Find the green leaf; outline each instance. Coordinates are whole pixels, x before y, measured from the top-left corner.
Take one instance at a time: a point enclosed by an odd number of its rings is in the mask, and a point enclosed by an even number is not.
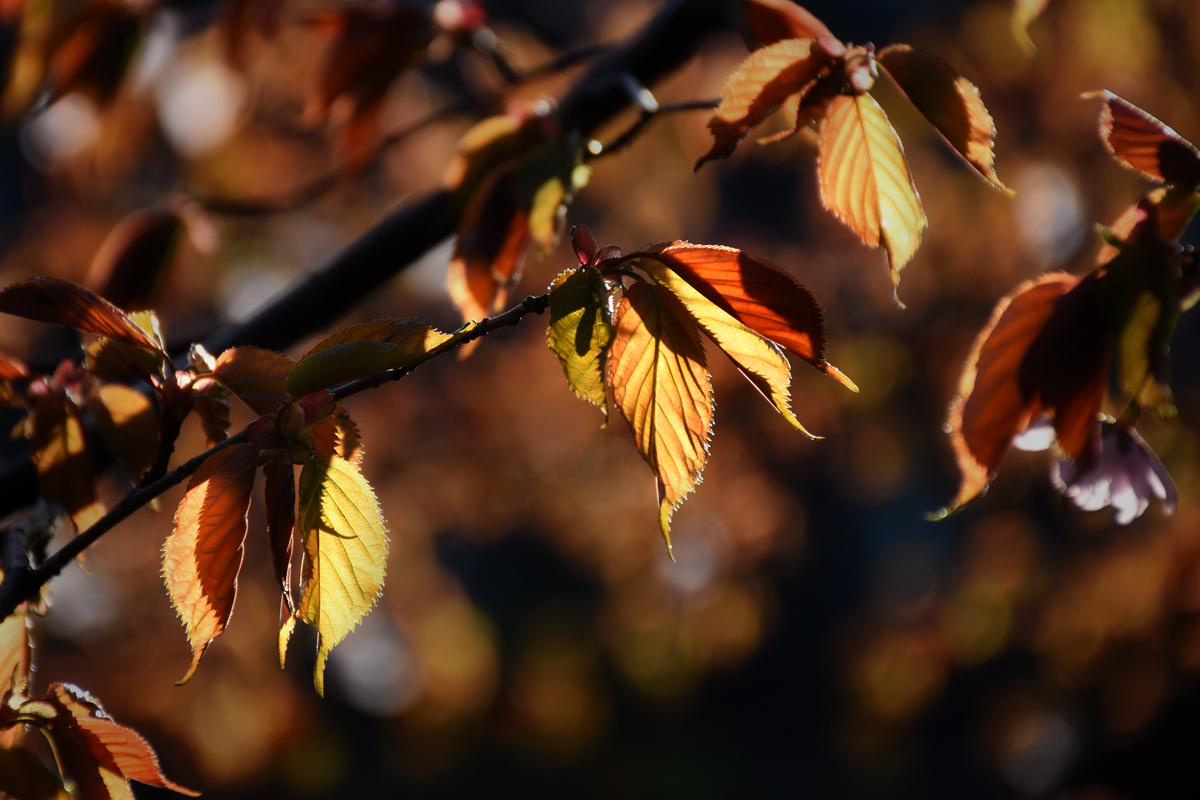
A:
[[[549,347],[559,358],[571,389],[582,399],[599,407],[607,419],[607,397],[604,378],[608,350],[613,340],[614,331],[608,307],[608,292],[603,277],[597,268],[565,271],[551,285],[550,320],[547,337]]]
[[[423,362],[428,355],[451,340],[454,336],[414,322],[382,321],[355,326],[330,337],[313,348],[287,375],[287,391],[293,399],[319,390],[329,388],[385,370],[411,367]]]

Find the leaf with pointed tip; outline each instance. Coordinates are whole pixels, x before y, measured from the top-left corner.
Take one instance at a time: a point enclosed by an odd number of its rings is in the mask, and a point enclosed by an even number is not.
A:
[[[411,367],[423,362],[433,351],[451,339],[452,335],[415,322],[384,321],[357,326],[321,342],[302,358],[287,376],[287,390],[294,399],[318,390],[332,387],[386,370]]]
[[[1101,137],[1110,153],[1125,167],[1140,173],[1149,179],[1177,186],[1194,188],[1200,185],[1200,151],[1165,124],[1111,92],[1103,91],[1093,94],[1104,99],[1100,120]]]
[[[192,663],[179,684],[186,683],[193,675],[208,646],[224,632],[235,603],[238,576],[243,560],[248,511],[256,463],[256,450],[253,445],[243,444],[226,448],[210,457],[193,476],[176,513],[174,527],[163,546],[163,576],[174,607],[184,623],[193,654]]]
[[[977,337],[960,378],[959,396],[952,408],[948,425],[962,480],[957,497],[945,508],[945,513],[952,513],[983,491],[993,478],[999,462],[1010,447],[1014,436],[1024,431],[1035,412],[1022,389],[1019,377],[1022,365],[1033,343],[1042,333],[1060,298],[1079,282],[1077,277],[1064,273],[1049,273],[1034,281],[1026,281],[998,302],[990,320]]]
[[[0,797],[12,798],[16,800],[70,800],[70,796],[60,782],[57,775],[48,768],[32,753],[23,748],[15,747],[11,749],[0,748]]]
[[[52,390],[31,395],[32,406],[31,435],[32,460],[37,472],[39,492],[49,501],[60,505],[70,514],[78,532],[86,530],[103,515],[103,508],[95,500],[92,469],[83,427],[76,407],[60,392]]]
[[[314,456],[305,463],[300,478],[298,520],[306,554],[306,578],[297,615],[318,629],[319,646],[313,681],[318,692],[323,695],[323,671],[329,652],[349,634],[376,602],[382,590],[388,550],[386,528],[374,492],[353,463],[339,458],[323,459]]]
[[[686,495],[695,488],[707,459],[714,411],[712,391],[699,329],[679,300],[663,287],[638,283],[626,292],[616,313],[615,334],[608,361],[608,380],[615,402],[632,429],[638,449],[656,475],[660,492],[660,527],[669,551],[671,517]]]
[[[212,376],[256,413],[261,415],[276,412],[279,407],[292,399],[288,394],[286,380],[295,363],[287,357],[274,352],[250,346],[241,346],[224,351],[218,358]]]
[[[994,158],[995,125],[975,86],[942,60],[925,51],[905,45],[891,45],[878,52],[877,60],[901,90],[955,150],[987,180],[997,188],[1008,192],[995,173]]]
[[[157,343],[158,349],[154,350],[112,339],[100,337],[85,348],[85,366],[95,377],[107,378],[140,377],[140,373],[130,368],[130,362],[136,362],[152,375],[161,374],[163,367],[169,363],[164,354],[165,346],[158,320],[153,311],[144,310],[130,313],[129,318],[151,338]]]
[[[774,263],[729,247],[676,242],[655,252],[654,258],[664,263],[703,296],[758,334],[786,348],[822,372],[829,375],[854,391],[859,391],[854,383],[825,360],[825,326],[821,310],[812,294],[789,273]]]
[[[156,755],[148,743],[135,731],[116,723],[92,696],[71,684],[50,684],[45,698],[27,701],[18,712],[28,708],[30,717],[36,717],[34,724],[47,730],[55,745],[55,751],[64,770],[77,785],[77,795],[88,800],[131,800],[134,796],[128,781],[135,781],[194,797],[198,793],[170,781],[163,775]]]
[[[817,39],[793,39],[781,41],[754,52],[727,78],[720,103],[708,124],[714,138],[713,147],[696,163],[696,169],[711,160],[729,157],[750,130],[771,116],[793,95],[803,95],[814,85],[824,70],[828,69],[845,48],[833,38]]]
[[[86,408],[105,442],[132,481],[136,484],[144,473],[152,466],[158,454],[159,425],[157,413],[151,400],[140,392],[119,384],[110,383],[92,386],[86,396]]]
[[[106,300],[80,285],[64,279],[49,277],[33,277],[10,285],[0,292],[0,312],[6,313],[128,343],[161,353],[165,357],[160,345],[124,312]]]
[[[267,529],[275,577],[282,591],[289,609],[294,608],[291,596],[291,568],[296,501],[294,472],[289,454],[281,451],[274,454],[264,467],[264,496],[267,519]]]
[[[579,398],[599,407],[604,415],[606,426],[608,414],[605,381],[605,368],[608,349],[613,339],[613,326],[610,320],[608,299],[609,293],[599,269],[586,268],[579,270],[569,270],[559,275],[550,286],[550,319],[547,335],[548,346],[557,356],[564,370],[569,386]]]
[[[883,110],[868,93],[856,96],[842,95],[834,99],[826,116],[819,140],[818,171],[822,201],[827,208],[846,224],[870,247],[883,246],[887,251],[894,293],[899,282],[900,272],[917,250],[927,221],[911,176],[901,143]]]
[[[782,40],[793,39],[811,39],[820,36],[833,36],[825,24],[805,9],[790,0],[743,0],[743,9],[752,31],[762,46],[767,46]]]

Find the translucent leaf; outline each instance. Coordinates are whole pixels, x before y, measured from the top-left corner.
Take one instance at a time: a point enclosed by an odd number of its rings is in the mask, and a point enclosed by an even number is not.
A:
[[[282,405],[292,400],[287,391],[286,381],[288,374],[296,365],[292,360],[280,354],[254,347],[243,346],[224,351],[218,358],[212,376],[256,413],[261,415],[275,412]]]
[[[96,377],[107,378],[140,377],[139,373],[129,367],[130,362],[136,362],[152,375],[160,374],[164,366],[169,363],[163,353],[165,346],[157,318],[153,311],[136,311],[129,314],[129,318],[151,338],[157,343],[159,350],[151,350],[124,342],[106,338],[99,338],[85,348],[85,363],[88,370]]]
[[[901,143],[883,110],[868,93],[855,96],[842,95],[832,101],[820,135],[818,171],[822,200],[825,206],[847,225],[870,247],[883,246],[887,251],[894,292],[899,282],[900,272],[917,250],[927,221],[909,171]]]
[[[608,378],[615,402],[632,429],[637,447],[657,477],[660,497],[660,528],[670,551],[670,523],[674,512],[687,494],[693,490],[706,463],[714,409],[711,386],[699,329],[680,303],[666,288],[639,283],[628,290],[617,309],[615,338],[609,355]]]
[[[580,398],[599,407],[607,420],[607,396],[604,377],[608,349],[614,338],[608,303],[609,293],[599,269],[568,270],[559,275],[550,287],[550,320],[547,335],[548,345],[560,360],[570,387]]]
[[[363,454],[359,431],[344,407],[338,403],[335,412],[318,424],[312,427],[309,432],[313,440],[312,450],[320,457],[325,458],[337,457],[360,464]]]
[[[136,483],[153,464],[158,454],[159,425],[156,410],[151,400],[142,393],[121,384],[108,383],[93,386],[86,395],[86,408],[105,442],[132,481]]]
[[[307,353],[287,376],[287,392],[295,399],[315,391],[332,387],[385,370],[414,366],[422,362],[428,354],[451,339],[451,335],[414,322],[385,321],[357,326],[327,339]]]
[[[128,343],[154,351],[162,352],[161,346],[125,313],[111,303],[87,289],[68,280],[50,277],[33,277],[10,285],[0,292],[0,312],[6,313]]]
[[[993,119],[983,103],[978,89],[942,60],[927,52],[904,45],[890,45],[878,53],[877,60],[918,110],[928,119],[951,146],[987,180],[1000,190],[1008,191],[996,175],[994,167],[994,151],[995,129]]]
[[[83,532],[103,515],[103,509],[95,499],[92,468],[82,424],[75,406],[60,392],[48,390],[31,393],[32,415],[30,430],[33,463],[37,471],[39,491],[44,498],[63,507],[71,516],[78,532]]]
[[[374,492],[354,464],[336,457],[329,459],[313,457],[305,464],[300,477],[299,506],[299,523],[305,549],[307,573],[298,611],[299,617],[318,628],[319,646],[314,680],[318,693],[323,694],[323,672],[329,651],[347,636],[374,605],[382,591],[388,551],[386,528]]]
[[[1101,138],[1112,155],[1124,166],[1153,180],[1183,187],[1196,188],[1200,183],[1200,151],[1159,120],[1110,92],[1104,91],[1097,93],[1104,101],[1100,119]]]
[[[743,0],[743,8],[752,30],[761,45],[766,46],[782,40],[791,39],[809,39],[821,36],[833,36],[828,28],[817,18],[805,9],[790,0]]]
[[[185,627],[193,653],[192,663],[179,684],[186,683],[194,673],[210,643],[223,633],[232,612],[236,596],[238,574],[243,560],[248,512],[256,462],[256,448],[245,443],[226,448],[209,458],[192,477],[176,513],[173,530],[163,545],[163,574],[169,596]]]

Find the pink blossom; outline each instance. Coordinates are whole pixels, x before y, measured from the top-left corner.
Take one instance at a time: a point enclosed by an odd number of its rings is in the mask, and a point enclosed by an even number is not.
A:
[[[1116,511],[1115,522],[1121,525],[1128,524],[1147,510],[1151,495],[1162,500],[1167,514],[1174,513],[1178,500],[1178,492],[1174,482],[1158,457],[1133,428],[1118,429],[1113,423],[1102,423],[1100,453],[1090,467],[1081,470],[1069,460],[1058,458],[1051,468],[1051,480],[1056,489],[1081,509],[1092,511],[1111,505]]]

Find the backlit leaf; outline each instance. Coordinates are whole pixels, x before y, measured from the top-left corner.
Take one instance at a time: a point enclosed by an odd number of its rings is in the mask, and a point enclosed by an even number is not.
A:
[[[159,425],[157,413],[151,400],[140,392],[119,384],[110,383],[93,386],[86,395],[86,407],[105,442],[134,483],[152,466],[158,454]]]
[[[267,528],[275,577],[287,601],[288,608],[292,607],[290,580],[296,505],[295,476],[289,455],[281,451],[273,455],[264,468],[265,481],[264,486]]]
[[[1097,93],[1104,101],[1100,119],[1101,138],[1112,155],[1123,165],[1153,180],[1183,187],[1195,187],[1200,185],[1200,151],[1165,124],[1111,92],[1104,91]]]
[[[32,277],[10,285],[0,292],[0,312],[6,313],[132,344],[154,351],[162,352],[161,346],[125,313],[111,303],[87,289],[68,280],[50,277]]]
[[[696,164],[697,169],[708,161],[729,156],[749,131],[777,111],[790,96],[807,92],[821,75],[845,49],[841,44],[831,38],[816,39],[789,39],[755,51],[727,78],[720,103],[707,125],[714,136],[714,146]]]
[[[628,289],[616,313],[614,341],[609,355],[608,378],[615,402],[632,429],[637,447],[657,477],[660,500],[660,528],[670,551],[670,523],[674,512],[687,494],[693,490],[706,463],[714,409],[711,386],[699,329],[678,300],[665,288],[639,283]]]
[[[678,242],[655,252],[654,258],[662,261],[703,296],[758,334],[786,348],[818,369],[855,391],[858,387],[824,359],[825,341],[824,321],[821,310],[812,294],[789,273],[773,263],[733,248]]]
[[[224,351],[218,358],[212,376],[257,414],[273,413],[282,405],[292,400],[287,391],[286,378],[296,364],[287,357],[277,353],[250,346],[243,346]]]
[[[0,748],[0,797],[11,798],[15,800],[70,800],[70,796],[60,783],[57,775],[46,766],[31,752],[23,748],[16,747],[11,749]]]
[[[314,680],[318,693],[323,694],[323,671],[329,652],[350,633],[377,601],[382,589],[387,560],[388,544],[385,525],[374,492],[354,464],[339,458],[325,459],[314,457],[306,461],[300,477],[299,506],[299,524],[306,554],[306,578],[298,611],[299,617],[318,628],[319,644]]]
[[[550,287],[550,320],[547,335],[548,345],[560,360],[570,387],[580,398],[599,407],[607,420],[607,397],[605,385],[605,371],[608,349],[612,342],[614,332],[608,304],[609,293],[599,269],[587,268],[580,270],[570,270],[559,275]]]
[[[978,89],[942,60],[927,52],[904,45],[891,45],[880,51],[876,58],[903,92],[955,150],[985,178],[997,188],[1006,190],[994,170],[994,150],[995,128],[993,119],[983,103]]]
[[[561,143],[551,142],[536,148],[524,156],[514,176],[512,189],[518,206],[526,211],[531,240],[536,247],[539,257],[543,257],[555,248],[565,225],[566,212],[576,193],[585,186],[590,178],[591,168],[583,163],[584,149],[576,142]]]
[[[134,800],[129,780],[191,796],[199,794],[170,781],[162,774],[157,757],[150,745],[135,731],[116,723],[89,694],[70,684],[50,684],[45,698],[28,701],[22,708],[32,706],[30,715],[42,717],[37,724],[47,729],[64,770],[77,786],[76,796],[89,800]],[[53,713],[48,719],[43,716],[46,710]]]
[[[236,596],[238,574],[243,560],[248,511],[255,470],[256,452],[254,445],[244,444],[226,448],[209,458],[192,477],[176,513],[174,527],[163,546],[163,575],[170,598],[185,627],[194,658],[180,685],[190,680],[210,643],[223,633],[232,612]]]
[[[960,380],[959,392],[948,423],[950,435],[962,478],[958,494],[944,511],[950,514],[982,492],[994,476],[998,464],[1011,445],[1013,437],[1026,429],[1036,410],[1030,406],[1019,381],[1021,366],[1030,348],[1044,329],[1060,298],[1079,282],[1077,277],[1064,273],[1050,273],[1034,281],[1026,281],[998,302],[990,320],[976,339]]]
[[[294,399],[318,390],[332,387],[385,370],[415,366],[423,361],[431,352],[451,339],[451,335],[415,322],[380,321],[353,327],[328,338],[305,355],[287,376],[287,390]]]
[[[743,8],[752,30],[761,45],[766,46],[782,40],[791,39],[809,39],[821,36],[833,36],[828,28],[818,19],[804,8],[789,0],[743,0]]]
[[[310,429],[309,433],[313,439],[313,452],[323,458],[339,457],[357,464],[361,463],[363,452],[358,429],[343,406],[338,404],[336,411],[321,422]]]
[[[98,378],[139,377],[139,373],[130,368],[130,362],[136,362],[152,375],[159,375],[168,361],[165,355],[165,345],[157,318],[153,311],[145,310],[129,313],[129,318],[149,337],[157,344],[157,349],[152,350],[124,342],[102,337],[90,344],[85,350],[85,363],[88,370]]]
[[[843,221],[870,247],[883,246],[887,251],[894,293],[899,282],[900,272],[917,250],[927,221],[909,171],[901,143],[883,110],[868,93],[855,96],[842,95],[832,101],[820,135],[818,171],[822,200],[825,206]]]
[[[49,390],[44,392],[31,393],[32,413],[30,432],[33,462],[37,471],[39,491],[44,498],[63,507],[71,516],[78,532],[83,532],[103,515],[103,508],[96,502],[93,486],[93,474],[82,423],[75,407],[61,392]]]

